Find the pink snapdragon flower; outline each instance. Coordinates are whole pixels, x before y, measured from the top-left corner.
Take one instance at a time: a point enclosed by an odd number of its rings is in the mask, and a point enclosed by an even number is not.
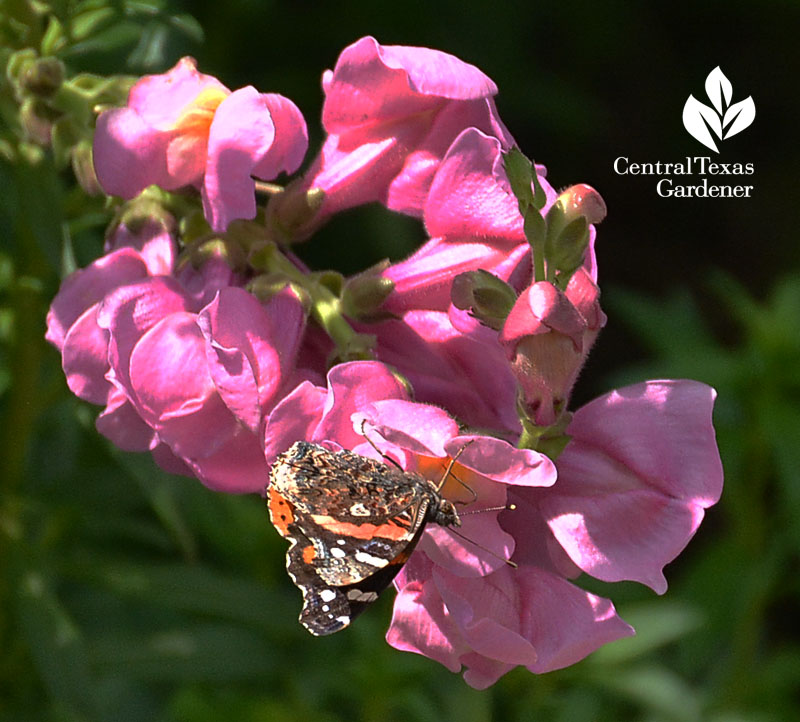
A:
[[[283,393],[308,376],[295,368],[295,361],[306,319],[302,304],[288,288],[262,303],[235,283],[240,282],[223,260],[211,258],[197,271],[187,264],[177,271],[173,268],[175,241],[159,224],[148,223],[135,235],[122,225],[109,243],[115,250],[66,279],[49,312],[47,337],[62,353],[64,369],[71,390],[85,400],[106,406],[97,421],[98,430],[126,451],[151,451],[158,463],[168,471],[196,476],[209,487],[226,492],[246,492],[262,489],[268,469],[260,447],[266,415]]]
[[[107,355],[108,343],[107,335],[97,324],[98,311],[107,295],[122,286],[172,272],[177,254],[176,240],[162,224],[149,220],[135,234],[123,223],[113,234],[107,248],[109,252],[84,269],[78,270],[65,279],[48,312],[46,339],[62,353],[62,363],[68,386],[78,397],[95,404],[105,404],[112,386],[105,376],[109,368]]]
[[[318,158],[307,174],[305,187],[322,189],[327,195],[319,217],[326,218],[339,210],[378,200],[392,210],[420,216],[428,188],[439,163],[454,139],[464,128],[475,127],[498,139],[504,148],[510,147],[514,141],[498,116],[493,97],[497,92],[497,86],[477,68],[447,53],[422,47],[382,46],[373,37],[364,37],[346,48],[338,58],[335,68],[324,73],[322,82],[325,95],[322,122],[328,136]]]
[[[463,130],[453,142],[435,173],[423,209],[423,220],[430,239],[408,259],[391,265],[380,275],[394,282],[394,289],[383,305],[383,309],[398,316],[410,309],[447,311],[450,305],[450,288],[454,277],[460,273],[481,268],[523,288],[531,272],[530,247],[525,237],[522,218],[503,166],[503,147],[500,141],[474,128]],[[548,199],[544,213],[556,198],[555,192],[544,177],[545,171],[540,165],[537,172]]]
[[[465,667],[464,678],[473,687],[486,688],[513,667],[521,664],[537,674],[573,664],[601,645],[634,632],[616,614],[611,602],[579,589],[568,580],[583,571],[605,581],[636,580],[663,594],[666,588],[662,567],[676,557],[698,528],[705,509],[718,501],[722,487],[722,469],[711,420],[714,390],[693,381],[653,381],[612,392],[577,411],[567,431],[573,438],[557,461],[558,479],[553,486],[508,487],[508,499],[516,508],[501,513],[500,525],[513,536],[515,569],[503,566],[478,579],[436,567],[423,550],[411,558],[395,581],[399,591],[387,640],[396,648],[429,656],[455,672]]]
[[[168,73],[143,77],[132,87],[126,107],[103,112],[98,119],[93,150],[95,168],[99,182],[107,193],[129,199],[153,183],[168,191],[191,185],[200,190],[206,217],[214,230],[224,231],[230,221],[239,218],[252,219],[256,212],[254,176],[268,181],[283,172],[292,173],[300,166],[307,147],[307,130],[302,114],[292,102],[281,95],[259,93],[251,85],[232,92],[215,78],[198,72],[193,58],[182,58]]]

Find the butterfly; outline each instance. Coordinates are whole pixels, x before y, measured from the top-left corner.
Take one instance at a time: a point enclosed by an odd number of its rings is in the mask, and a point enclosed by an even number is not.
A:
[[[303,607],[298,620],[310,633],[317,636],[333,634],[347,626],[372,603],[393,580],[412,553],[428,523],[457,528],[461,523],[453,503],[442,497],[440,489],[448,471],[439,486],[419,474],[402,470],[348,451],[333,452],[318,445],[299,440],[278,457],[271,469],[267,500],[271,520],[277,531],[291,543],[287,553],[287,571],[303,595]]]

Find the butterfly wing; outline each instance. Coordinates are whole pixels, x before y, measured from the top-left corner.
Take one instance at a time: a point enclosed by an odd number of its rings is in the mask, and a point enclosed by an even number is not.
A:
[[[407,550],[424,526],[429,499],[424,492],[427,482],[416,475],[408,474],[349,452],[334,452],[306,442],[298,442],[277,459],[272,469],[269,501],[271,518],[279,533],[290,539],[302,537],[309,542],[303,557],[325,583],[335,586],[358,584],[390,564]]]

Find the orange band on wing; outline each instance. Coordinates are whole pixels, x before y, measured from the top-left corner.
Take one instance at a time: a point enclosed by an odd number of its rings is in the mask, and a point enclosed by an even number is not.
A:
[[[408,536],[409,529],[395,523],[376,525],[366,523],[360,524],[341,522],[330,516],[312,515],[313,521],[332,534],[360,539],[365,539],[377,537],[393,540],[400,540]]]

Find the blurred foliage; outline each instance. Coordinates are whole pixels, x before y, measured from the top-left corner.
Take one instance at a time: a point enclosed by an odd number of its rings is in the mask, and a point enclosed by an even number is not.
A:
[[[364,720],[503,720],[689,722],[786,722],[800,716],[800,573],[800,275],[791,274],[794,214],[777,188],[789,180],[790,147],[769,167],[760,160],[781,155],[748,147],[758,162],[758,205],[629,203],[608,167],[627,139],[638,154],[661,152],[649,125],[637,134],[602,124],[634,95],[640,109],[678,108],[690,85],[684,72],[668,82],[665,67],[646,67],[664,81],[648,96],[626,69],[637,61],[628,37],[653,38],[662,15],[620,3],[526,9],[500,9],[488,20],[445,2],[441,11],[382,6],[380,18],[364,4],[195,3],[190,7],[202,23],[165,2],[1,0],[0,59],[9,72],[0,83],[0,491],[0,720],[86,722]],[[188,479],[167,477],[146,457],[117,452],[93,430],[94,411],[68,394],[56,352],[43,341],[45,313],[63,275],[100,254],[107,210],[75,184],[76,157],[91,131],[93,105],[124,97],[125,82],[104,86],[101,74],[138,74],[165,69],[188,51],[232,87],[246,83],[248,70],[301,103],[312,126],[319,99],[316,77],[344,45],[367,31],[385,41],[439,46],[479,64],[499,81],[505,122],[526,111],[541,124],[516,133],[522,142],[552,138],[550,166],[594,181],[588,148],[612,142],[604,157],[612,219],[600,235],[620,243],[615,253],[599,248],[610,324],[578,392],[585,395],[644,378],[685,376],[706,381],[720,392],[715,417],[726,474],[726,492],[680,559],[667,570],[672,588],[662,600],[634,584],[606,585],[583,577],[581,585],[613,599],[638,636],[609,645],[574,667],[538,677],[517,669],[490,690],[479,692],[428,659],[393,651],[383,640],[391,608],[390,593],[350,629],[331,638],[313,639],[295,622],[301,598],[284,571],[285,542],[274,533],[259,498],[217,495]],[[361,238],[369,259],[403,256],[422,236],[417,223],[369,207],[332,222],[314,253],[345,271],[361,256],[351,239]],[[719,30],[707,41],[716,53],[734,29],[759,20],[780,25],[791,5],[707,3]],[[24,74],[40,58],[58,59],[68,90],[55,92]],[[765,234],[766,218],[774,232],[765,248],[725,251],[735,225],[745,239]],[[686,63],[700,80],[712,65],[700,48]],[[689,11],[671,2],[662,42]],[[788,86],[753,91],[760,110]],[[641,269],[658,267],[658,299],[642,292],[653,275]],[[752,285],[773,275],[777,263],[787,270],[767,291]],[[492,45],[478,39],[506,24],[505,42]],[[593,75],[598,67],[623,69],[603,85]],[[643,246],[676,260],[653,266]],[[253,41],[267,17],[274,24],[259,46]],[[537,73],[522,63],[541,51]],[[202,46],[201,23],[210,36]],[[754,264],[735,266],[739,256]]]

